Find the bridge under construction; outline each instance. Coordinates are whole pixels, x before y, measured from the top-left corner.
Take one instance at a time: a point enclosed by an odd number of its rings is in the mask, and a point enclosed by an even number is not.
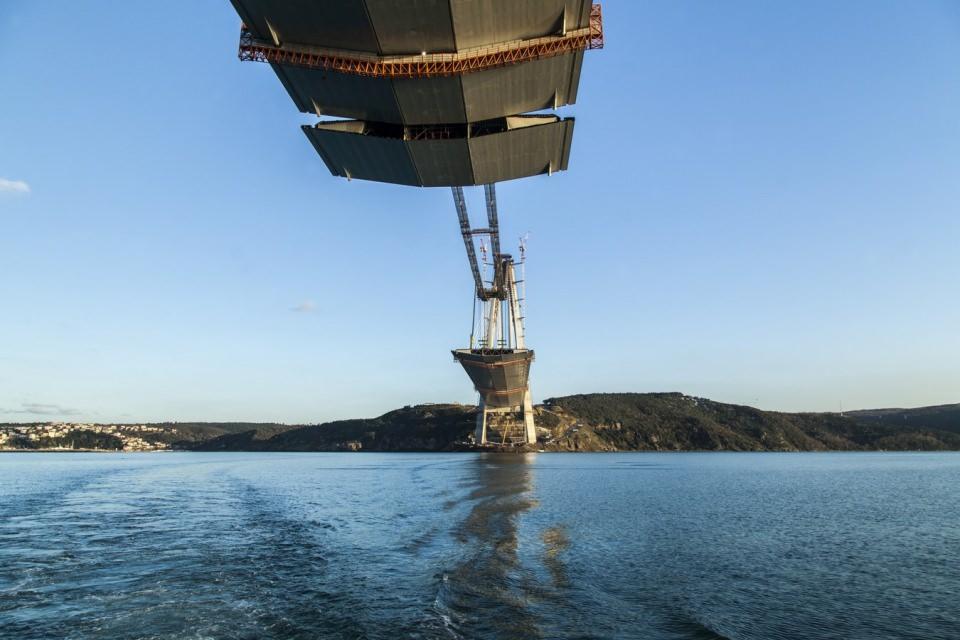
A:
[[[473,324],[468,345],[451,352],[467,373],[480,397],[475,440],[480,445],[514,446],[534,444],[537,437],[528,375],[535,353],[526,346],[524,323],[524,240],[516,257],[501,250],[495,183],[567,170],[575,121],[544,112],[575,103],[585,51],[604,46],[601,6],[582,0],[230,0],[242,20],[239,59],[269,63],[298,109],[322,119],[302,129],[333,176],[413,186],[450,187],[475,289]],[[472,226],[463,188],[483,186],[486,209],[486,226]]]

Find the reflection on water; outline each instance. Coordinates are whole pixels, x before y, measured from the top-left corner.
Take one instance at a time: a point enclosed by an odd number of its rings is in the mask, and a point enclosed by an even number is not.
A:
[[[545,546],[544,563],[551,575],[554,587],[561,588],[569,586],[568,578],[565,565],[562,558],[562,553],[571,545],[564,526],[555,526],[545,530],[541,537]]]
[[[953,568],[960,563],[960,454],[533,454],[170,454],[159,455],[15,454],[0,456],[0,640],[332,639],[591,638],[671,640],[888,638],[902,640],[955,640],[960,637],[960,574]]]
[[[528,594],[525,590],[525,578],[518,573],[518,516],[536,505],[530,494],[533,454],[502,454],[484,453],[472,464],[477,479],[467,498],[473,505],[467,517],[453,528],[454,537],[462,547],[462,561],[445,575],[443,588],[438,599],[447,609],[454,628],[467,637],[538,637],[537,626],[527,607]]]

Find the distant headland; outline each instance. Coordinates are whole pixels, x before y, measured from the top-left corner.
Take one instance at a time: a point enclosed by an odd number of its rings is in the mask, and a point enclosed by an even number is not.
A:
[[[722,403],[677,393],[621,393],[613,394],[588,394],[551,398],[536,407],[538,442],[535,448],[546,451],[696,451],[960,450],[960,404],[908,409],[887,409],[832,413],[788,413],[764,411],[752,407]],[[14,423],[0,424],[0,450],[66,450],[133,451],[181,450],[206,451],[450,451],[470,449],[476,407],[456,404],[406,406],[375,418],[337,421],[312,425],[290,425],[266,423],[164,423],[142,424]]]

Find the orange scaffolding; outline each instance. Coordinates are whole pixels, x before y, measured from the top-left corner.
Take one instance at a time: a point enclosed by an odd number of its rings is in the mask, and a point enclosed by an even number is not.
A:
[[[604,44],[602,12],[600,4],[593,4],[588,27],[569,32],[565,35],[545,37],[468,50],[456,53],[424,54],[417,56],[378,56],[352,52],[291,45],[276,46],[257,39],[245,27],[241,30],[239,57],[241,61],[253,61],[296,66],[370,77],[397,77],[416,78],[457,75],[567,54],[572,52],[602,48]]]

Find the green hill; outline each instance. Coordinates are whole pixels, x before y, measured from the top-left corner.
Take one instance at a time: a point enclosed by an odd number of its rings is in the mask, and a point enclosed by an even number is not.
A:
[[[952,404],[908,409],[896,408],[884,409],[855,411],[845,414],[862,424],[874,424],[899,429],[910,429],[942,431],[960,434],[960,404]]]
[[[829,413],[788,413],[764,411],[746,406],[727,404],[676,393],[626,394],[589,394],[547,399],[542,408],[567,427],[567,431],[559,434],[553,446],[567,450],[697,450],[778,451],[867,450],[960,450],[960,413],[953,425],[955,430],[945,428],[933,429],[923,425],[888,424]]]
[[[773,412],[674,393],[621,393],[613,394],[587,394],[550,398],[536,408],[539,440],[535,448],[552,451],[688,451],[960,450],[960,405],[850,412],[843,416],[832,413],[793,413]],[[455,404],[406,406],[374,418],[345,420],[313,425],[287,425],[272,423],[155,423],[134,433],[156,447],[205,451],[444,451],[468,448],[475,421],[475,407]],[[53,439],[42,437],[29,440],[18,430],[8,442],[7,448],[51,448],[59,446],[115,450],[121,447],[122,428],[113,435],[96,433],[79,424],[74,431]],[[43,429],[43,423],[7,426]]]
[[[934,408],[914,409],[917,419],[897,419],[876,417],[873,412],[858,412],[844,416],[828,413],[790,413],[772,412],[673,393],[626,393],[618,394],[586,394],[548,399],[536,408],[540,439],[536,448],[557,451],[681,451],[685,450],[730,451],[918,450],[960,450],[960,410],[932,412],[937,418],[919,418]],[[327,451],[336,450],[397,451],[433,451],[462,449],[474,426],[474,407],[459,405],[419,405],[392,411],[376,418],[339,421],[287,429],[269,437],[252,431],[222,435],[190,447],[197,450]]]

